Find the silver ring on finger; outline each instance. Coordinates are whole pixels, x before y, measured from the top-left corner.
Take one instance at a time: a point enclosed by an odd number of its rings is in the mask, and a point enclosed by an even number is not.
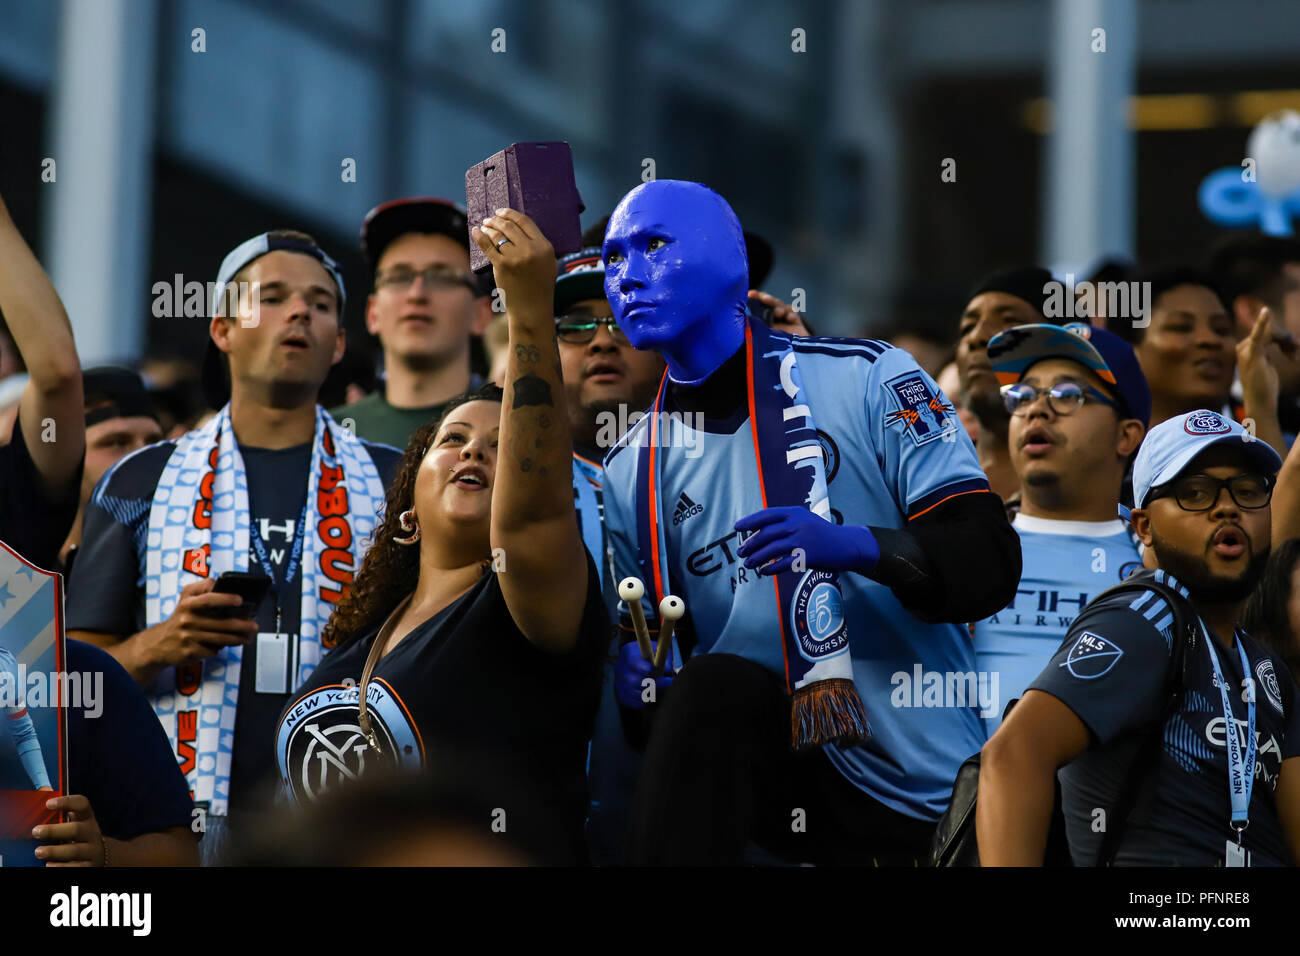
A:
[[[504,245],[510,243],[511,241],[508,237],[504,237],[495,243],[497,250],[500,251]]]

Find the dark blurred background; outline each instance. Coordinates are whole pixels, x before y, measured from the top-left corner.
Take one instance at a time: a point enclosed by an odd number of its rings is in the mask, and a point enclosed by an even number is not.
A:
[[[701,180],[718,189],[777,252],[767,290],[788,300],[797,287],[820,332],[888,337],[905,331],[948,344],[971,281],[999,265],[1034,260],[1082,274],[1101,257],[1197,258],[1219,232],[1197,209],[1197,186],[1211,170],[1240,164],[1250,129],[1272,110],[1300,107],[1300,3],[1295,0],[710,0],[650,5],[598,0],[0,0],[0,192],[55,280],[74,323],[83,364],[199,354],[207,321],[153,316],[151,288],[158,281],[212,281],[222,256],[236,243],[268,228],[290,226],[313,232],[345,265],[351,341],[370,342],[363,325],[365,273],[358,246],[359,223],[370,206],[402,194],[463,198],[464,169],[514,141],[566,139],[572,146],[589,226],[641,179],[648,159],[657,177]],[[940,178],[945,158],[955,160],[955,182]],[[55,183],[41,180],[46,158],[55,159]],[[355,161],[355,182],[342,175],[347,160]]]

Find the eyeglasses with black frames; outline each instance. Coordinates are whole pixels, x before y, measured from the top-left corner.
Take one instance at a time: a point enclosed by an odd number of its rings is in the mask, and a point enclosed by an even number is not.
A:
[[[1153,489],[1148,501],[1163,497],[1172,497],[1183,510],[1194,512],[1210,511],[1217,504],[1222,489],[1227,488],[1232,499],[1241,509],[1256,510],[1269,505],[1275,481],[1273,476],[1254,474],[1238,474],[1226,479],[1221,479],[1205,474],[1197,473],[1184,476],[1164,485]]]
[[[621,345],[630,345],[628,338],[612,317],[593,316],[585,313],[574,313],[556,317],[556,333],[559,340],[568,344],[583,345],[590,343],[594,339],[600,325],[606,325],[615,342]]]

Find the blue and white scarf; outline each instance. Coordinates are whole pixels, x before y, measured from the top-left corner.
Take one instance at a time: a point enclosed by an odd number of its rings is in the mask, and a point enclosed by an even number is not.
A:
[[[169,619],[186,584],[224,572],[249,570],[250,510],[245,468],[231,427],[228,404],[208,424],[180,438],[158,481],[149,517],[146,553],[146,623],[151,627]],[[307,528],[303,530],[298,666],[295,687],[313,673],[321,654],[320,635],[362,561],[370,536],[381,521],[386,492],[378,471],[362,443],[318,406],[307,488]],[[150,700],[168,736],[196,802],[207,805],[207,813],[224,816],[227,810],[242,647],[232,645],[204,662],[165,670],[150,693]]]
[[[833,742],[846,746],[862,743],[871,735],[865,710],[853,681],[848,630],[837,573],[801,568],[772,576],[778,612],[768,634],[754,636],[759,640],[781,641],[786,689],[792,697],[791,747],[798,750]],[[821,447],[791,339],[750,318],[746,326],[747,400],[762,507],[803,506],[825,520],[832,520]],[[638,450],[637,495],[637,529],[639,560],[653,606],[672,591],[662,511],[660,433],[668,379],[666,371],[648,418],[650,426]],[[689,606],[692,596],[678,590]],[[733,600],[745,600],[738,589]]]

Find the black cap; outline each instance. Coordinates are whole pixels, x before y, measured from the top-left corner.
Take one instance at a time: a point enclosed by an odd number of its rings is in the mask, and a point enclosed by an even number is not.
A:
[[[1049,270],[1039,266],[1021,266],[1000,271],[987,276],[978,282],[967,297],[967,302],[982,294],[990,292],[999,292],[1022,299],[1047,321],[1044,310],[1045,302],[1051,293],[1055,281]]]
[[[451,201],[435,197],[410,197],[392,200],[376,206],[366,216],[361,227],[361,247],[373,275],[386,247],[399,236],[410,233],[439,234],[449,236],[469,252],[467,216],[463,207]]]
[[[88,427],[112,418],[125,417],[147,417],[157,421],[157,414],[152,400],[141,376],[130,369],[114,366],[103,366],[83,370],[83,385],[86,422]]]

